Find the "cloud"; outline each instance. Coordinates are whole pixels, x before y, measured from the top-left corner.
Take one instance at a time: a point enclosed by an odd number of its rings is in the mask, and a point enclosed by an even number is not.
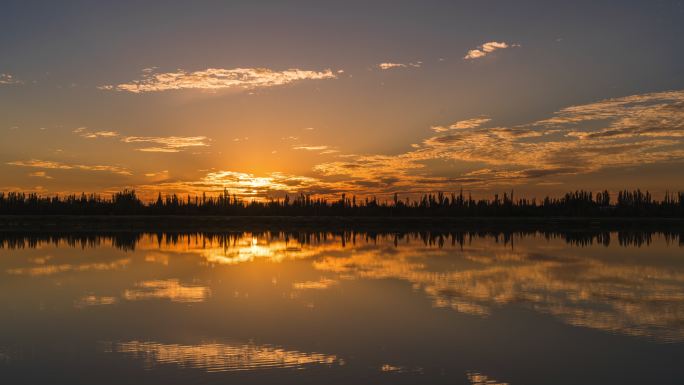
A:
[[[393,154],[353,154],[337,153],[332,160],[314,165],[310,174],[304,176],[276,172],[259,175],[230,170],[213,170],[193,180],[171,180],[166,176],[150,175],[147,184],[136,186],[137,190],[156,195],[160,191],[166,193],[196,193],[219,194],[225,188],[232,194],[248,198],[263,199],[291,194],[307,193],[327,197],[345,192],[362,196],[375,195],[388,197],[391,193],[416,194],[438,191],[454,191],[461,187],[477,190],[491,189],[498,185],[531,183],[535,185],[556,183],[568,176],[592,173],[608,168],[637,167],[646,164],[684,161],[684,90],[630,96],[563,108],[544,119],[511,126],[492,126],[490,117],[480,116],[432,127],[434,132],[405,151]],[[145,151],[174,151],[208,144],[205,137],[188,138],[126,137],[124,141],[131,143],[146,143]],[[291,149],[329,154],[337,150],[325,145],[291,144]],[[43,168],[73,168],[73,165],[42,163]]]
[[[77,134],[82,137],[91,139],[100,138],[108,138],[115,137],[119,136],[119,133],[115,131],[93,131],[95,132],[87,131],[87,127],[79,127],[71,131]]]
[[[450,130],[454,130],[475,128],[479,127],[491,121],[491,119],[486,117],[476,117],[478,118],[473,118],[461,121],[458,121],[452,124],[448,127],[440,126],[432,126],[431,129],[436,132],[446,132]]]
[[[467,54],[463,59],[469,60],[478,59],[484,57],[493,52],[497,50],[521,46],[518,44],[510,44],[505,42],[501,42],[491,41],[483,44],[476,49],[469,50]]]
[[[322,151],[318,154],[324,155],[329,154],[333,154],[341,152],[339,150],[331,149],[327,149]]]
[[[391,156],[383,155],[350,155],[341,160],[316,165],[313,170],[328,178],[345,179],[344,186],[354,190],[378,193],[395,191],[408,192],[447,190],[466,185],[472,188],[483,188],[503,183],[549,182],[549,178],[594,172],[609,167],[631,167],[646,164],[684,160],[684,90],[623,97],[565,108],[555,113],[551,118],[517,126],[503,127],[482,127],[490,118],[481,117],[460,121],[448,126],[434,126],[435,135],[423,140],[410,151]],[[434,175],[427,163],[435,161],[447,162],[472,168],[449,177]]]
[[[42,171],[36,171],[38,172],[33,172],[28,174],[28,176],[33,177],[35,177],[47,179],[52,179],[54,178],[46,174],[46,172]]]
[[[291,147],[295,150],[318,151],[325,150],[327,150],[329,147],[327,145],[309,146],[299,145],[301,146],[297,146]]]
[[[129,143],[139,143],[152,144],[152,146],[140,148],[136,149],[139,151],[148,152],[157,152],[176,153],[191,148],[209,146],[210,139],[204,136],[186,137],[175,136],[163,137],[151,137],[130,136],[122,138],[122,142]]]
[[[322,180],[333,180],[338,190],[361,195],[372,195],[385,194],[393,192],[422,191],[434,191],[433,181],[442,181],[443,178],[436,177],[426,180],[418,172],[426,166],[413,160],[410,153],[392,156],[384,155],[361,155],[339,156],[346,159],[316,165],[312,170],[322,176]]]
[[[159,137],[125,136],[120,140],[125,143],[142,143],[151,144],[151,146],[139,148],[136,151],[149,152],[154,152],[175,153],[192,148],[209,146],[210,139],[204,136],[186,137],[179,136]],[[120,137],[119,133],[115,131],[88,131],[86,127],[79,127],[71,131],[81,137],[91,139]]]
[[[318,155],[325,155],[336,154],[340,152],[340,151],[336,149],[330,148],[330,146],[324,145],[293,145],[292,148],[293,150],[314,151],[318,151]],[[294,137],[290,137],[294,140],[298,139]]]
[[[477,117],[479,118],[474,118],[466,120],[456,122],[449,127],[452,129],[467,129],[480,127],[482,125],[492,120],[490,118],[482,117]]]
[[[116,137],[120,135],[117,132],[113,131],[97,131],[95,132],[89,133],[85,135],[82,135],[86,138],[91,138],[110,137]]]
[[[159,177],[168,177],[169,171],[167,170],[163,170],[158,172],[153,172],[145,173],[144,175],[147,177],[152,177],[150,178]]]
[[[121,175],[132,175],[130,171],[124,168],[118,166],[102,165],[90,165],[70,164],[54,161],[49,161],[33,159],[26,161],[16,161],[6,162],[7,165],[36,168],[48,169],[69,170],[99,171],[103,171]]]
[[[378,67],[383,70],[391,69],[394,68],[398,68],[405,67],[407,66],[405,64],[395,63],[384,62],[386,63],[382,63],[378,64]]]
[[[387,62],[379,63],[378,66],[381,70],[385,70],[399,68],[415,67],[416,68],[421,67],[422,63],[423,62],[419,61],[417,62],[413,62],[405,64],[401,63],[397,63]]]
[[[254,174],[227,170],[215,170],[207,173],[198,180],[181,180],[141,185],[136,186],[136,191],[140,191],[143,196],[156,197],[157,192],[183,194],[187,193],[196,194],[206,193],[210,195],[222,194],[225,188],[229,194],[245,198],[264,199],[276,196],[282,197],[286,194],[292,194],[307,193],[321,195],[335,194],[345,190],[339,190],[337,184],[316,178],[277,172],[268,173],[263,176],[258,176]]]
[[[149,69],[143,72],[142,79],[120,84],[100,86],[99,89],[122,91],[136,93],[191,89],[202,90],[216,90],[236,88],[249,89],[284,85],[303,80],[313,80],[334,79],[338,76],[331,70],[313,71],[297,69],[290,69],[282,71],[276,71],[265,68],[238,68],[230,69],[210,68],[202,71],[188,72],[180,69],[175,72],[157,73]]]
[[[502,167],[508,176],[529,177],[540,177],[556,173],[560,174],[593,172],[606,167],[627,166],[684,159],[684,91],[631,96],[565,108],[554,114],[552,118],[514,127],[481,128],[476,126],[462,129],[427,139],[422,143],[421,152],[432,157],[485,163]]]
[[[0,85],[5,85],[22,84],[23,82],[15,78],[10,74],[4,73],[0,73]]]

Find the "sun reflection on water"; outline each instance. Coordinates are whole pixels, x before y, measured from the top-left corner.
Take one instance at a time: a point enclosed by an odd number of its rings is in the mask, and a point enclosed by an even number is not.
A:
[[[51,277],[60,273],[86,273],[125,270],[141,260],[148,265],[151,273],[167,271],[181,260],[184,264],[178,272],[197,272],[208,269],[218,276],[216,281],[194,280],[192,273],[188,278],[155,279],[154,275],[128,283],[121,291],[98,295],[88,289],[71,302],[77,307],[114,304],[121,301],[160,300],[182,303],[207,302],[210,298],[213,286],[221,284],[222,269],[259,268],[254,262],[272,263],[275,275],[289,271],[295,261],[298,268],[286,276],[269,278],[268,286],[286,289],[275,294],[284,298],[297,298],[312,303],[308,296],[336,287],[342,288],[352,280],[377,280],[392,279],[406,282],[426,296],[434,306],[477,317],[489,317],[500,307],[513,304],[555,316],[567,324],[635,336],[649,337],[666,342],[684,342],[684,266],[673,259],[645,258],[641,253],[637,259],[627,260],[621,257],[624,248],[590,247],[575,247],[554,238],[530,237],[509,238],[515,247],[491,237],[474,237],[464,244],[427,241],[423,238],[407,236],[400,241],[394,234],[351,237],[338,234],[288,236],[283,234],[243,233],[223,236],[148,234],[139,236],[125,258],[119,256],[100,262],[77,261],[47,253],[22,260],[22,266],[4,264],[2,272],[14,276]],[[259,289],[234,286],[227,289],[247,299],[249,291]],[[653,236],[650,240],[661,247],[678,248],[662,239]],[[75,243],[55,242],[59,245],[53,251]],[[327,300],[324,294],[316,299],[317,303]],[[217,294],[224,288],[217,286]]]
[[[307,245],[297,240],[288,240],[254,235],[247,233],[240,237],[229,241],[216,241],[202,237],[183,237],[181,242],[171,242],[150,237],[145,237],[138,242],[135,249],[154,253],[152,259],[159,259],[156,253],[187,254],[200,255],[208,265],[233,265],[260,260],[276,263],[294,259],[303,259],[312,257],[324,250],[339,250],[339,246],[334,243],[330,244]]]
[[[590,249],[570,248],[546,240],[531,244],[519,243],[515,249],[483,237],[464,248],[435,247],[413,238],[399,244],[392,236],[361,239],[351,245],[338,237],[308,243],[249,234],[219,248],[205,241],[179,242],[183,252],[200,255],[210,265],[232,265],[254,261],[258,259],[276,263],[292,260],[309,259],[314,269],[329,274],[316,281],[297,281],[292,283],[293,290],[328,289],[346,280],[365,279],[396,279],[409,282],[415,289],[422,290],[437,308],[449,308],[461,313],[483,317],[489,316],[497,307],[513,303],[522,304],[538,311],[554,315],[568,324],[636,336],[645,336],[668,342],[684,341],[684,271],[647,263],[641,265],[595,257]],[[453,266],[444,265],[432,266],[437,261],[450,261]]]

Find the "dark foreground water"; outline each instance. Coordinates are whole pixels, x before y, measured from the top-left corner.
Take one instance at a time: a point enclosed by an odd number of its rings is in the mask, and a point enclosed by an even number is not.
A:
[[[684,384],[684,249],[677,234],[603,233],[450,234],[418,233],[410,234],[296,233],[53,235],[0,235],[0,384],[16,384],[410,384]]]

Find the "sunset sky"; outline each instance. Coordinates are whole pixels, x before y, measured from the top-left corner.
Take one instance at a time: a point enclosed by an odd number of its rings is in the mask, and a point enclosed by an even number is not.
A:
[[[43,194],[92,192],[107,193],[131,187],[145,196],[167,193],[216,193],[225,189],[246,197],[282,196],[286,193],[384,195],[466,190],[481,196],[513,189],[520,195],[539,196],[579,189],[649,188],[657,196],[684,188],[684,1],[281,1],[2,1],[0,12],[0,191],[34,191]]]

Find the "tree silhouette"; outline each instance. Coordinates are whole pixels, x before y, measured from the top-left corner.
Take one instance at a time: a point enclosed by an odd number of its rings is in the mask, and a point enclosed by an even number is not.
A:
[[[9,192],[0,192],[0,215],[208,215],[241,216],[359,216],[470,217],[684,217],[684,192],[666,193],[662,200],[654,199],[650,192],[622,190],[617,193],[615,200],[611,199],[611,194],[606,190],[597,193],[581,190],[566,193],[559,198],[545,197],[541,200],[522,198],[514,199],[514,192],[495,194],[492,199],[473,199],[469,193],[466,199],[463,192],[447,194],[441,192],[425,194],[415,199],[406,198],[402,200],[398,193],[394,193],[389,201],[380,201],[374,196],[358,200],[355,195],[342,194],[338,200],[331,200],[302,193],[295,196],[286,195],[283,199],[252,200],[246,201],[224,189],[218,196],[198,195],[181,197],[175,194],[166,195],[158,194],[155,200],[148,202],[141,201],[134,190],[126,189],[107,198],[97,194],[41,196],[35,193]]]

